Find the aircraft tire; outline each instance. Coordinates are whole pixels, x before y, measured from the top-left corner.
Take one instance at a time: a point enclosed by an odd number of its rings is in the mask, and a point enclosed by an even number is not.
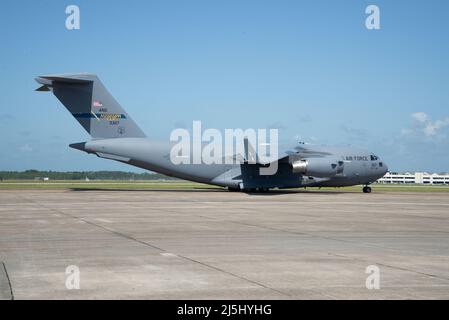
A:
[[[362,189],[363,191],[363,193],[371,193],[372,189],[370,188],[372,187],[366,186]]]

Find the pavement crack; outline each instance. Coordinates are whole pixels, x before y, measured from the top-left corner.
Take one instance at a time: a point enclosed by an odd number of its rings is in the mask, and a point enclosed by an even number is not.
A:
[[[280,294],[284,296],[290,296],[289,294],[265,285],[261,283],[244,277],[236,274],[217,267],[194,259],[189,257],[177,254],[178,257],[182,258],[187,260],[201,265],[206,267],[226,274],[237,278],[248,282]]]
[[[216,219],[214,218],[203,216],[199,217],[215,220],[242,225],[259,228],[267,230],[282,232],[299,235],[302,235],[322,239],[341,242],[345,243],[349,243],[369,247],[391,250],[395,251],[395,250],[384,246],[380,246],[372,245],[364,243],[359,243],[354,241],[346,240],[330,237],[320,236],[313,234],[303,232],[299,232],[281,229],[272,227],[264,226],[231,220]],[[375,262],[375,264],[382,266],[404,271],[406,271],[434,278],[435,279],[446,281],[449,281],[449,278],[441,277],[434,274],[426,273],[410,269],[382,263]],[[368,263],[371,263],[368,261],[363,259],[336,254],[327,252],[331,255]]]
[[[25,199],[44,208],[51,211],[65,216],[71,218],[75,220],[81,221],[92,226],[94,226],[103,230],[124,238],[130,240],[137,242],[160,251],[165,251],[165,250],[161,248],[151,244],[144,241],[142,241],[124,233],[105,227],[101,225],[80,217],[49,207],[36,201],[31,200],[29,199]]]
[[[288,230],[267,226],[244,222],[239,221],[216,218],[208,216],[200,215],[196,215],[202,218],[229,223],[246,226],[267,230],[286,233],[289,234],[307,236],[313,238],[315,238],[327,240],[353,244],[359,246],[374,248],[386,249],[392,251],[396,250],[385,246],[372,245],[374,244],[361,243],[357,241],[349,240],[345,240],[333,237],[327,237],[305,232]],[[254,208],[249,210],[255,210]]]
[[[390,264],[382,263],[374,261],[374,263],[368,260],[360,258],[347,256],[345,255],[332,253],[328,252],[328,254],[334,256],[348,259],[361,262],[382,266],[394,269],[413,273],[445,281],[449,281],[449,278],[441,277],[434,274],[427,273],[410,269],[408,268],[395,266]]]
[[[252,280],[234,273],[225,270],[215,266],[188,257],[183,255],[177,254],[175,254],[179,257],[189,261],[192,262],[199,264],[206,267],[226,274],[231,276],[248,282],[254,284],[258,286],[275,292],[284,296],[290,297],[291,295],[263,284],[254,280]],[[166,212],[175,213],[174,211],[166,209],[164,209]],[[202,216],[198,215],[196,215],[200,217]]]
[[[6,265],[3,261],[2,263],[3,267],[7,282],[9,287],[11,300],[14,300],[14,295],[11,282],[6,266]]]
[[[88,220],[68,214],[59,211],[59,213],[63,214],[78,220],[81,221],[85,222],[87,224],[94,226],[118,236],[126,239],[131,240],[136,242],[147,246],[160,251],[165,252],[165,250],[159,247],[133,237],[124,233],[106,227]]]
[[[25,199],[40,206],[46,209],[60,214],[71,218],[75,220],[82,221],[87,224],[91,225],[113,234],[124,238],[141,244],[163,252],[169,252],[164,249],[133,237],[124,233],[105,227],[101,225],[77,216],[52,208],[33,200]],[[180,254],[176,254],[177,258],[178,257],[214,270],[228,275],[248,282],[256,285],[263,288],[273,291],[280,294],[284,296],[291,296],[283,292],[267,286],[261,283],[227,271],[222,269],[194,259]]]

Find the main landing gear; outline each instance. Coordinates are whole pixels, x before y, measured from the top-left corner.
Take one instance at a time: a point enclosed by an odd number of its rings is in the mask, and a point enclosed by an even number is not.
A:
[[[269,191],[269,188],[263,187],[255,188],[241,189],[238,187],[228,187],[228,190],[232,192],[236,192],[241,191],[249,193],[255,193],[257,192],[261,193],[265,193]]]
[[[370,188],[372,187],[366,186],[365,187],[364,186],[362,190],[363,192],[364,193],[371,193],[372,189]]]

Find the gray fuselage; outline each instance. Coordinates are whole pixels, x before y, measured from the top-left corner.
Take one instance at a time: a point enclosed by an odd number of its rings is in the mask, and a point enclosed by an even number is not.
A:
[[[375,181],[384,175],[388,170],[386,165],[380,158],[365,150],[349,147],[340,147],[301,145],[297,151],[293,148],[290,156],[278,160],[278,170],[274,175],[262,176],[258,174],[260,165],[240,163],[232,164],[174,164],[170,159],[170,153],[173,143],[151,140],[147,138],[115,138],[113,139],[99,139],[70,146],[74,148],[98,155],[100,157],[118,161],[138,167],[171,176],[192,181],[233,188],[247,189],[254,188],[287,188],[312,186],[319,187],[326,186],[333,187],[348,186],[361,184],[366,185]],[[341,172],[329,177],[316,177],[305,174],[294,173],[291,169],[291,163],[297,159],[315,159],[318,155],[323,159],[323,154],[344,164]]]
[[[186,154],[173,152],[175,143],[149,140],[144,132],[114,98],[95,74],[87,73],[78,74],[54,74],[40,76],[35,79],[41,86],[35,90],[42,92],[52,92],[86,131],[92,137],[91,141],[69,145],[76,149],[95,154],[100,157],[122,162],[138,167],[183,179],[226,187],[231,189],[250,190],[256,189],[262,191],[272,188],[286,188],[316,186],[330,186],[335,187],[361,184],[368,185],[384,175],[387,171],[387,166],[376,156],[368,151],[352,148],[316,146],[299,143],[281,148],[276,145],[276,155],[267,160],[263,154],[258,155],[248,136],[243,137],[244,152],[240,149],[210,162],[201,157],[200,161],[194,161],[204,151],[199,143],[199,151],[195,146]],[[363,192],[370,192],[369,187],[365,187]],[[180,157],[190,161],[178,161]],[[260,143],[260,146],[268,143]]]

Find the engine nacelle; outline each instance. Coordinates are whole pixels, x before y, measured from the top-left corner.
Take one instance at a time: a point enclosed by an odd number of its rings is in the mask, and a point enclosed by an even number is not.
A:
[[[296,161],[291,163],[292,172],[310,176],[319,177],[332,177],[339,173],[343,171],[343,161],[338,161],[337,159],[329,158],[310,158]]]

